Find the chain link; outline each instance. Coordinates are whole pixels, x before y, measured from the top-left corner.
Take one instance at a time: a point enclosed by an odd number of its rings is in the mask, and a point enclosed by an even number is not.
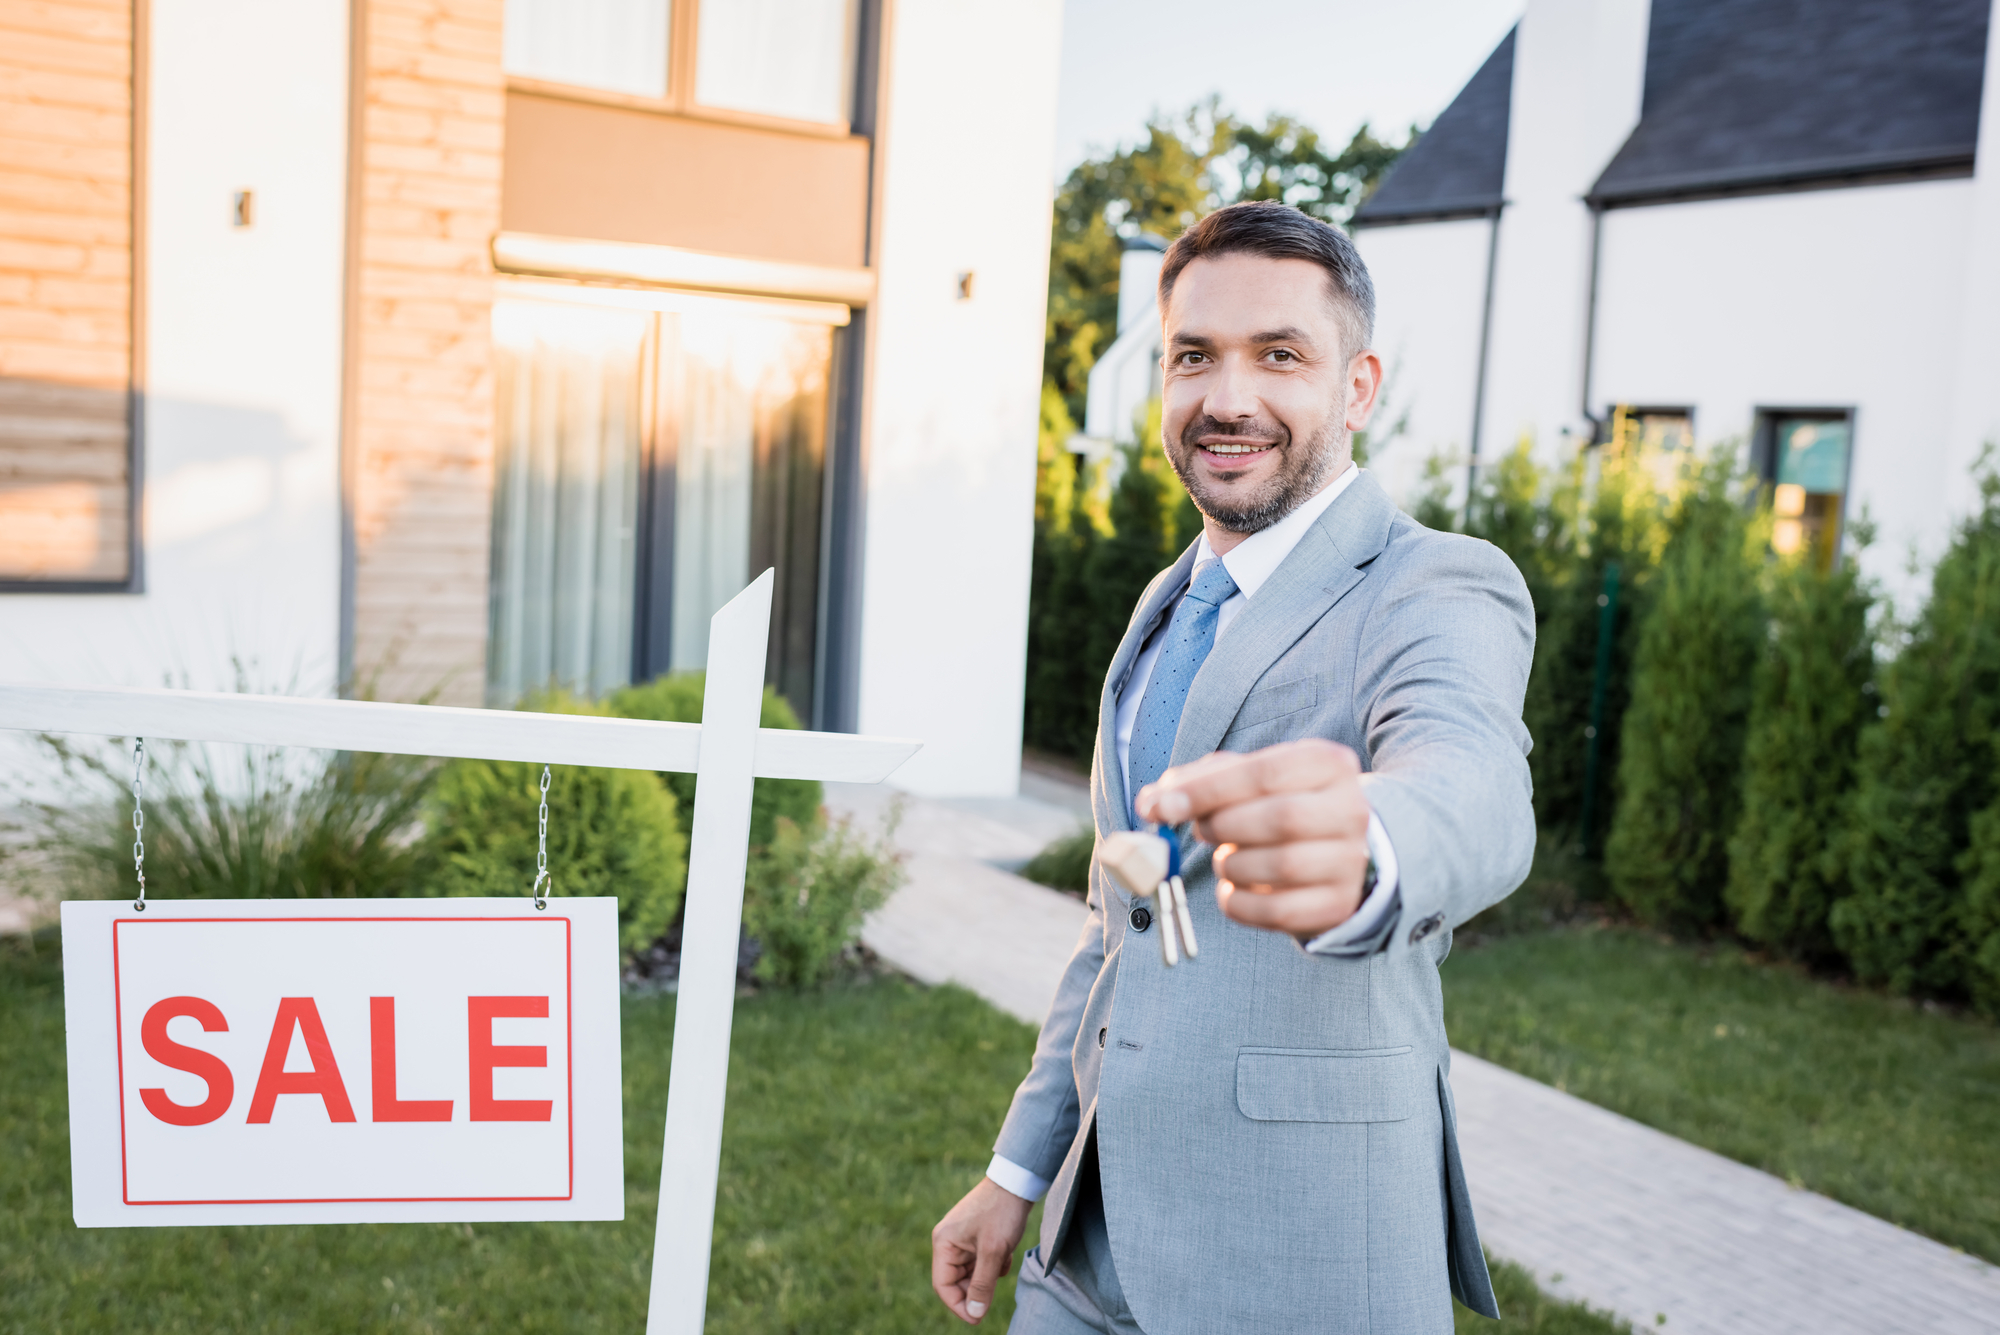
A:
[[[550,768],[545,764],[540,781],[540,798],[538,840],[537,872],[532,890],[536,910],[545,910],[550,879],[547,865],[548,795],[551,779]]]
[[[132,848],[138,893],[133,906],[136,912],[146,911],[146,883],[144,870],[143,815],[143,785],[145,750],[143,738],[136,738],[134,748],[132,787],[134,802],[132,822],[134,841]]]

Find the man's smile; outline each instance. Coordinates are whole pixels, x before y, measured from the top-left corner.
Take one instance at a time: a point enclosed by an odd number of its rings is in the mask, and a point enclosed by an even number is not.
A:
[[[1276,448],[1277,441],[1246,441],[1242,442],[1204,441],[1199,443],[1199,448],[1217,460],[1232,464],[1245,462],[1250,458]]]

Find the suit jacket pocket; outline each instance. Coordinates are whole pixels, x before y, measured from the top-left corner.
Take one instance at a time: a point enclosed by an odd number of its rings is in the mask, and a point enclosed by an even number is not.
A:
[[[1247,729],[1290,714],[1314,708],[1318,702],[1318,685],[1315,678],[1307,677],[1253,689],[1245,698],[1230,726],[1231,731]]]
[[[1237,1066],[1237,1100],[1240,1111],[1252,1120],[1290,1122],[1395,1122],[1413,1116],[1419,1074],[1412,1046],[1379,1049],[1331,1050],[1240,1047]]]

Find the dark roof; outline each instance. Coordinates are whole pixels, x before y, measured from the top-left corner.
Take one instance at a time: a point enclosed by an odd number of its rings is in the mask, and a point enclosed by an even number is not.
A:
[[[1608,204],[1679,194],[1775,186],[1862,175],[1970,166],[1977,142],[1989,0],[1655,0],[1651,13],[1642,120],[1592,189],[1593,202]]]
[[[1511,30],[1417,143],[1399,157],[1375,193],[1358,210],[1352,222],[1361,225],[1494,212],[1502,203],[1516,34]]]

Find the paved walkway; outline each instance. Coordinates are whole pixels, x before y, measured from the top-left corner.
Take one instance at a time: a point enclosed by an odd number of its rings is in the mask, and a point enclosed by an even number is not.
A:
[[[1466,1054],[1454,1054],[1453,1079],[1464,1155],[1484,1241],[1493,1252],[1531,1270],[1548,1292],[1615,1312],[1639,1329],[1704,1335],[1992,1335],[2000,1330],[2000,1269]],[[908,883],[864,928],[863,939],[885,959],[926,982],[957,982],[1029,1023],[1039,1023],[1086,917],[1080,901],[1023,881],[1008,870],[1089,817],[1082,791],[1040,775],[1024,775],[1022,798],[950,801],[908,799],[897,841],[907,856]],[[897,796],[884,787],[828,785],[828,806],[873,823]]]

